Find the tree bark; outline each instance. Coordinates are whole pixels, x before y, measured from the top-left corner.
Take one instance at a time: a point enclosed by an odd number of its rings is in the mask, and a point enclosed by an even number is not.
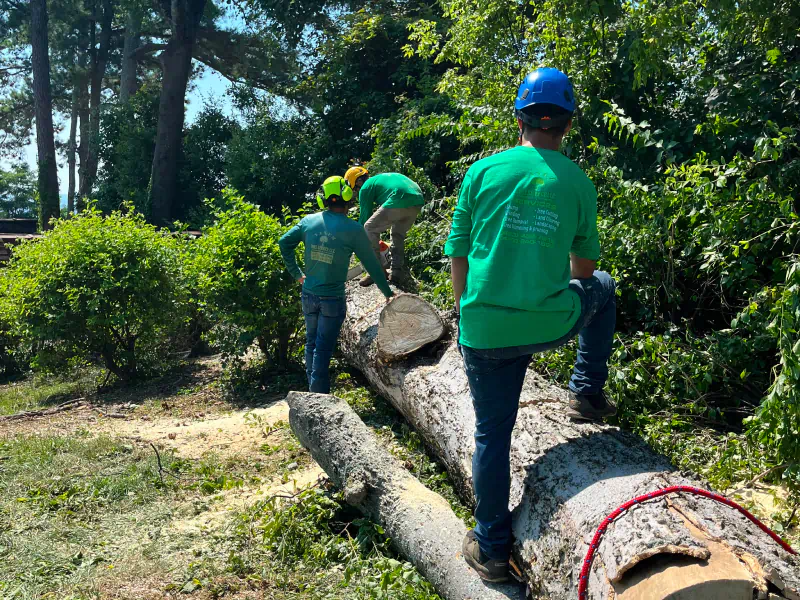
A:
[[[82,198],[90,197],[96,179],[98,167],[98,152],[100,129],[100,107],[102,96],[102,89],[110,47],[112,31],[113,5],[111,0],[102,0],[102,7],[100,19],[101,25],[99,41],[99,46],[95,49],[95,26],[93,20],[90,33],[91,45],[90,51],[91,59],[89,113],[88,142],[87,146],[85,171],[82,175],[79,193]]]
[[[52,112],[52,100],[50,80],[50,68],[48,42],[48,18],[46,0],[31,0],[31,32],[32,60],[37,140],[38,165],[39,219],[41,230],[51,229],[50,220],[60,216],[59,192]]]
[[[76,150],[77,128],[79,110],[80,94],[80,86],[77,77],[73,87],[69,136],[67,151],[68,163],[68,182],[67,213],[71,216],[74,212],[75,189],[76,185]]]
[[[704,485],[682,476],[638,438],[611,426],[572,422],[565,417],[567,394],[531,372],[524,386],[511,449],[512,478],[510,491],[516,554],[536,593],[554,600],[575,598],[582,563],[594,531],[615,508],[639,495],[671,485]],[[693,496],[673,496],[640,504],[610,525],[599,547],[590,576],[589,597],[595,600],[676,598],[669,591],[673,585],[684,598],[767,598],[768,582],[786,598],[800,599],[799,563],[739,513],[723,505]],[[456,344],[451,339],[401,362],[386,365],[379,361],[376,345],[379,315],[384,302],[378,289],[348,285],[348,313],[339,343],[346,359],[361,370],[372,385],[406,417],[450,472],[463,498],[473,503],[471,484],[474,418],[467,380]]]
[[[138,62],[134,53],[140,47],[141,39],[140,35],[142,16],[137,8],[132,8],[126,18],[125,33],[124,37],[122,63],[120,83],[120,103],[127,103],[131,96],[137,92],[138,88],[137,72]]]
[[[292,430],[336,485],[344,490],[344,499],[375,521],[382,524],[387,534],[403,556],[408,558],[446,600],[517,600],[520,596],[519,585],[486,585],[466,564],[459,553],[467,529],[442,497],[426,488],[387,451],[345,401],[326,395],[291,392],[287,398],[290,409],[289,418]]]
[[[187,84],[191,70],[192,52],[206,0],[172,0],[170,7],[170,16],[172,23],[172,33],[166,49],[159,55],[162,68],[162,88],[159,106],[159,115],[151,176],[150,196],[151,220],[158,225],[167,225],[171,217],[173,201],[177,191],[178,163],[180,153],[184,121],[184,103]]]
[[[90,128],[89,124],[90,118],[88,80],[84,73],[78,78],[79,93],[78,106],[79,132],[80,142],[77,148],[79,163],[79,191],[75,200],[76,208],[76,212],[80,213],[86,208],[86,198],[81,191],[91,187],[87,183],[89,175],[87,163],[88,159],[89,134]]]

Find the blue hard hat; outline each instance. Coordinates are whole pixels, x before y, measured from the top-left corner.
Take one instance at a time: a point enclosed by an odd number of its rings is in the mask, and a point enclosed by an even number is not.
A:
[[[558,106],[570,112],[574,112],[576,104],[572,84],[567,75],[555,68],[540,68],[528,74],[520,85],[515,103],[515,110],[521,110],[529,106],[540,104],[550,104]]]

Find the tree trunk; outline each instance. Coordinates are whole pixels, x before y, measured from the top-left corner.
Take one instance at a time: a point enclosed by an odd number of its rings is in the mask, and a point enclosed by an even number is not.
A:
[[[84,74],[78,79],[79,92],[78,107],[79,129],[80,142],[77,148],[79,163],[79,191],[76,198],[76,212],[80,213],[86,206],[86,198],[82,191],[91,187],[87,185],[89,174],[87,169],[88,157],[89,133],[90,129],[89,124],[90,117],[89,102],[88,79]]]
[[[536,593],[554,600],[575,599],[580,570],[594,531],[615,508],[639,495],[671,485],[703,485],[682,476],[638,438],[611,426],[572,422],[565,417],[567,394],[531,372],[524,387],[511,448],[511,502],[516,554]],[[735,510],[696,496],[672,496],[640,504],[611,524],[600,544],[589,579],[589,598],[597,600],[622,600],[676,598],[725,599],[767,598],[768,582],[786,598],[800,599],[799,562]],[[346,359],[361,370],[373,386],[406,417],[448,469],[465,500],[473,501],[471,483],[474,417],[467,381],[456,344],[451,339],[401,362],[385,365],[379,361],[376,348],[377,324],[384,301],[378,289],[348,285],[348,313],[339,342]]]
[[[46,0],[31,0],[31,35],[33,78],[37,140],[38,162],[39,222],[43,231],[51,228],[50,219],[60,217],[59,188],[58,184],[52,110],[52,101],[50,81],[50,68],[48,48],[48,20]]]
[[[384,526],[387,535],[403,555],[409,559],[446,600],[461,600],[468,598],[479,600],[519,600],[519,585],[487,586],[466,564],[458,553],[467,529],[442,497],[426,488],[387,451],[345,401],[326,395],[291,392],[287,398],[290,409],[289,418],[292,430],[336,485],[344,490],[344,500]]]
[[[90,197],[96,179],[98,167],[98,152],[100,129],[100,107],[102,96],[102,89],[110,47],[112,30],[113,8],[111,0],[102,0],[101,28],[100,33],[99,46],[95,51],[95,28],[93,22],[90,36],[92,60],[90,78],[91,88],[89,102],[89,125],[85,172],[82,172],[81,184],[79,193],[82,198]]]
[[[77,76],[73,87],[69,138],[67,150],[68,162],[68,187],[67,210],[68,216],[74,213],[75,188],[76,184],[76,148],[77,128],[80,97],[80,86]]]
[[[141,38],[140,33],[142,17],[140,12],[136,8],[132,8],[128,14],[126,20],[124,40],[120,84],[120,102],[125,103],[138,91],[137,69],[138,63],[136,58],[133,53],[140,45]]]
[[[173,201],[177,191],[178,163],[180,152],[184,121],[184,103],[187,84],[191,70],[192,52],[206,0],[173,0],[171,4],[172,36],[160,57],[162,68],[162,88],[159,107],[159,115],[151,176],[150,194],[151,220],[158,225],[166,225],[170,222]]]

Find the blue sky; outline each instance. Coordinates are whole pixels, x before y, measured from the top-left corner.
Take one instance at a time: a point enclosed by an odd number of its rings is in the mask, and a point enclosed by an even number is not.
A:
[[[187,93],[186,122],[188,124],[194,121],[207,100],[214,98],[219,106],[229,115],[233,113],[234,109],[227,94],[230,87],[230,82],[213,70],[203,67],[203,73],[190,84],[190,89]],[[59,154],[58,159],[58,172],[60,191],[62,202],[65,206],[68,184],[68,173],[66,157]],[[30,141],[24,150],[24,159],[35,173],[37,166],[37,151],[35,134],[33,130]],[[68,135],[68,123],[62,123],[63,127],[59,140],[66,142]],[[10,162],[4,159],[0,159],[0,167],[7,167]]]

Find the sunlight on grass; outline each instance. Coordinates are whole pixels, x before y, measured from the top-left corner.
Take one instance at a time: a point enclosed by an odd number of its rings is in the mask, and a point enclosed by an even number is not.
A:
[[[96,377],[97,371],[86,371],[73,378],[61,378],[40,376],[5,384],[0,386],[0,415],[6,415],[31,410],[36,410],[53,406],[68,400],[88,395],[94,392],[97,386]]]

